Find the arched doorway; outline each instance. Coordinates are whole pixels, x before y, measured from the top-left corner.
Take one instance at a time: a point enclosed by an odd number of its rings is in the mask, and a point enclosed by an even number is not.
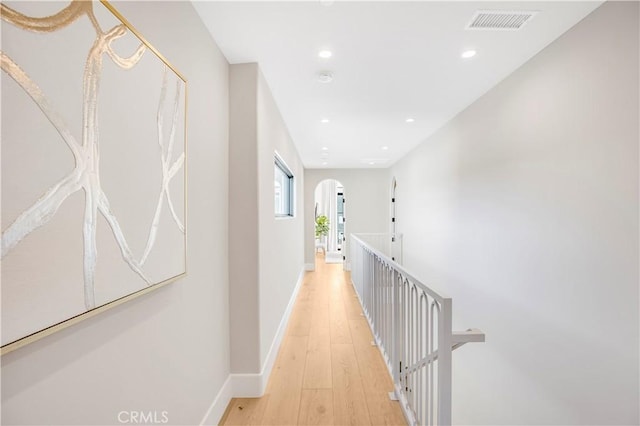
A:
[[[315,215],[314,226],[320,221],[327,222],[328,228],[326,235],[319,235],[315,233],[316,254],[320,253],[323,254],[323,260],[327,263],[342,263],[344,268],[346,245],[346,226],[345,191],[342,183],[334,179],[325,179],[317,184],[314,195]],[[325,216],[326,220],[318,219]]]

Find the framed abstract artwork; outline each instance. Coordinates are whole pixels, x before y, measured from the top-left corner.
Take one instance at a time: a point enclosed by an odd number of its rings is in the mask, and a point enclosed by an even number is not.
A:
[[[186,275],[187,202],[186,133],[187,80],[107,2],[77,1],[69,2],[2,2],[1,93],[1,286],[2,354]]]

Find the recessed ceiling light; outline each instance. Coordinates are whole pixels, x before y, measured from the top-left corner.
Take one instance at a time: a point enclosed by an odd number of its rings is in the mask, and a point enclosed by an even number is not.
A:
[[[477,52],[474,50],[465,50],[461,55],[462,58],[467,59],[472,57],[476,55]]]
[[[324,151],[328,151],[328,147],[322,147],[323,152]]]
[[[388,163],[389,159],[385,158],[363,158],[360,160],[362,164],[373,165],[382,165],[386,163]]]
[[[324,118],[324,119],[321,120],[321,123],[329,123],[329,119]]]
[[[405,120],[407,123],[411,123],[415,122],[415,119],[414,118],[408,118]]]
[[[331,72],[327,71],[323,71],[318,74],[318,81],[320,81],[322,83],[330,83],[333,79],[333,75]]]
[[[321,50],[318,54],[319,57],[324,59],[328,59],[328,58],[332,57],[332,52],[329,50]]]
[[[383,150],[387,150],[390,148],[388,146],[384,146],[380,148]]]
[[[325,161],[321,163],[323,164],[321,165],[326,165],[329,163]]]

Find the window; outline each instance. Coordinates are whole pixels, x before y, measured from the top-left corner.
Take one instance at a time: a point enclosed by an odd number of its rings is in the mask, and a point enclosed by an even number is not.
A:
[[[274,175],[275,213],[276,217],[294,217],[294,202],[293,198],[294,196],[293,175],[282,159],[276,154],[275,158]]]

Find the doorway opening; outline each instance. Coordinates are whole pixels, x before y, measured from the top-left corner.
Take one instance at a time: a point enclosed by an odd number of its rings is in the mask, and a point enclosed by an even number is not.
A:
[[[391,219],[390,230],[390,252],[392,260],[402,265],[402,234],[398,232],[398,196],[397,191],[398,185],[395,177],[393,177],[391,184],[391,194],[390,215]]]
[[[324,259],[325,263],[344,263],[346,259],[346,224],[345,193],[344,186],[338,181],[334,179],[322,180],[316,187],[315,192],[315,241],[316,255],[320,254]],[[317,224],[320,223],[325,223],[326,227]]]

